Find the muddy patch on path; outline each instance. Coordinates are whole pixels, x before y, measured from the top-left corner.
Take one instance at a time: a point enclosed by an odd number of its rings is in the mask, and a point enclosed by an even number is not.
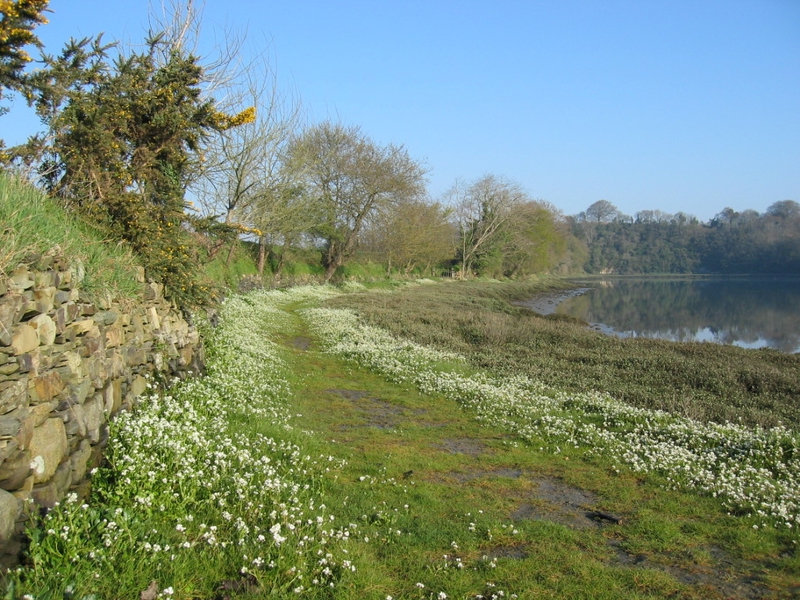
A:
[[[366,426],[382,429],[393,429],[397,427],[405,411],[402,407],[393,404],[379,398],[373,397],[367,391],[342,389],[328,389],[324,392],[339,396],[348,400],[362,413],[367,422],[362,425],[346,425],[339,428],[343,430]]]
[[[436,445],[441,449],[452,454],[461,454],[476,458],[481,456],[486,450],[486,445],[481,439],[463,437],[461,438],[448,438],[442,440]]]
[[[614,565],[625,567],[658,570],[666,573],[685,585],[715,591],[727,599],[752,600],[759,600],[763,598],[774,597],[765,585],[758,574],[753,571],[753,566],[745,561],[734,559],[717,547],[706,548],[708,557],[702,564],[694,564],[688,567],[653,561],[645,555],[628,553],[619,540],[611,539],[607,543],[614,551],[614,555],[609,562]],[[800,590],[800,586],[790,592],[796,595]],[[786,597],[799,597],[793,594]],[[676,557],[675,563],[681,561]]]
[[[290,340],[291,346],[299,350],[304,351],[308,351],[311,347],[313,341],[310,337],[304,336],[296,336]]]
[[[598,504],[598,497],[591,492],[567,484],[560,480],[551,478],[544,478],[536,481],[537,487],[532,496],[522,503],[518,507],[511,515],[513,521],[529,520],[548,521],[561,524],[571,528],[578,529],[601,526],[605,520],[598,516],[606,513],[598,513],[592,508]]]

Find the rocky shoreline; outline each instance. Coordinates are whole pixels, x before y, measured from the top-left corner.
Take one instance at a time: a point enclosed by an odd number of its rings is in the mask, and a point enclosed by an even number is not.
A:
[[[570,290],[538,296],[529,300],[514,303],[515,305],[527,308],[543,316],[554,314],[558,305],[564,301],[583,294],[591,290],[591,288],[583,287]]]

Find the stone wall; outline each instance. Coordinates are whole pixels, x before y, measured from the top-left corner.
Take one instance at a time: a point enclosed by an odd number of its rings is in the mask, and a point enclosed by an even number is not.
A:
[[[62,257],[45,254],[17,267],[9,276],[0,275],[0,565],[13,564],[26,517],[25,503],[29,498],[42,507],[49,507],[72,491],[83,497],[88,491],[87,472],[100,464],[108,435],[108,421],[120,410],[129,409],[151,380],[191,374],[202,370],[203,352],[199,334],[163,296],[162,286],[153,283],[145,284],[142,272],[143,298],[123,304],[110,300],[91,303],[80,290],[83,271],[80,264],[69,266]]]

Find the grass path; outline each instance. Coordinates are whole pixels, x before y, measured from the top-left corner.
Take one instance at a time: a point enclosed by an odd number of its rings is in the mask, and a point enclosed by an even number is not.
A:
[[[35,521],[24,565],[6,576],[3,589],[8,600],[98,600],[106,598],[239,599],[302,597],[323,600],[417,600],[531,598],[656,599],[755,599],[800,597],[800,557],[794,528],[767,526],[759,515],[729,515],[722,499],[680,490],[663,470],[635,471],[598,447],[551,433],[549,414],[521,430],[514,421],[551,404],[523,394],[492,400],[491,392],[520,383],[489,378],[458,356],[405,342],[356,321],[353,314],[334,310],[305,310],[341,294],[332,288],[297,288],[288,292],[260,292],[227,300],[219,326],[207,337],[209,362],[206,375],[142,397],[136,410],[117,416],[111,427],[106,463],[93,475],[90,498],[71,497]],[[620,406],[608,403],[587,413],[572,411],[576,420],[607,414]],[[742,467],[787,456],[795,445],[775,457],[754,451]],[[611,420],[610,427],[640,427],[639,421]],[[375,372],[342,358],[343,354],[370,366]],[[422,394],[414,385],[441,392]],[[363,298],[378,302],[387,294]]]
[[[618,474],[598,461],[586,461],[566,450],[557,455],[518,442],[501,430],[478,423],[452,400],[422,394],[322,352],[300,316],[291,308],[292,325],[279,342],[284,346],[291,371],[299,375],[293,386],[295,425],[313,433],[308,442],[320,452],[347,460],[347,467],[326,482],[325,495],[340,514],[351,521],[354,557],[360,568],[337,591],[336,597],[369,598],[752,598],[783,597],[792,586],[797,560],[776,561],[780,549],[759,541],[710,499],[663,490],[635,474]]]

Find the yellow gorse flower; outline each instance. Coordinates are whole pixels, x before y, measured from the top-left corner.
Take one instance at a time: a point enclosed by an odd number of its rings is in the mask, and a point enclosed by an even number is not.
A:
[[[219,130],[225,130],[242,125],[254,122],[256,118],[256,111],[254,106],[251,106],[232,116],[221,112],[216,112],[213,117],[215,127]]]

